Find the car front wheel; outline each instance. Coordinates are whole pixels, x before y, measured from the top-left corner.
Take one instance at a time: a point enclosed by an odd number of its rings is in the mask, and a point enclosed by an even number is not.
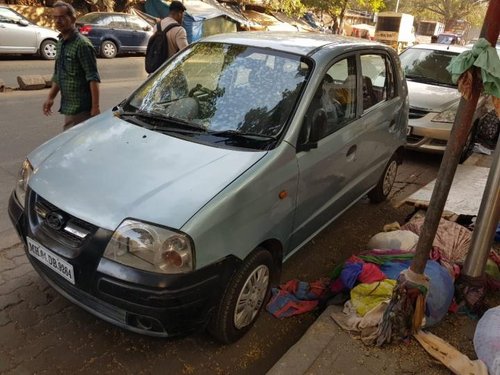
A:
[[[117,48],[116,44],[111,41],[107,40],[109,41],[105,41],[101,44],[100,51],[101,56],[107,58],[114,58],[117,54]]]
[[[46,40],[41,43],[40,50],[40,54],[42,58],[47,60],[51,60],[55,59],[56,55],[56,42],[52,40]]]
[[[272,256],[266,249],[258,248],[252,252],[239,269],[232,277],[217,308],[212,317],[207,330],[220,342],[228,344],[236,341],[242,337],[253,325],[270,294],[270,287],[274,269]]]

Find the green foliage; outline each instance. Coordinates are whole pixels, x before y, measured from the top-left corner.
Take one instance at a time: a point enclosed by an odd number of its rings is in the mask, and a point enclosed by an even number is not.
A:
[[[276,11],[280,11],[290,16],[302,16],[306,12],[306,8],[303,3],[299,0],[269,0],[265,2],[265,5]]]

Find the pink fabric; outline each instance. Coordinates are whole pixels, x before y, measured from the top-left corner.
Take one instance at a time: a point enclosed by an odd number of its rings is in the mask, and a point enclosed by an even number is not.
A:
[[[378,266],[372,263],[364,263],[363,266],[361,273],[358,277],[358,281],[362,283],[374,283],[372,282],[380,281],[386,279],[386,275],[380,270]]]

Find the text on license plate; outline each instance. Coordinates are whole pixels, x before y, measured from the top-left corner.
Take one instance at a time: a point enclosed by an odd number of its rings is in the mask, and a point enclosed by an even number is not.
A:
[[[57,273],[73,284],[75,284],[74,273],[73,266],[66,261],[43,246],[37,242],[28,237],[27,240],[28,248],[28,252],[34,257],[43,263]]]

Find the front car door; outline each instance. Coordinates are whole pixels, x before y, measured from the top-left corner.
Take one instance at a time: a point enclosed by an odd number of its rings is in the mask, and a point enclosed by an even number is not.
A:
[[[296,211],[294,222],[294,230],[291,238],[290,249],[294,249],[302,244],[352,204],[360,196],[360,190],[354,188],[364,166],[359,163],[358,154],[358,141],[364,130],[363,124],[359,117],[359,73],[357,55],[353,53],[335,60],[324,76],[311,102],[306,114],[302,132],[299,138],[298,150],[302,149],[299,144],[307,144],[313,132],[318,139],[317,148],[297,152],[297,159],[299,170],[299,184]],[[325,113],[327,120],[316,124],[313,119],[318,118],[318,114]]]
[[[37,49],[37,42],[36,33],[30,24],[26,25],[21,25],[19,21],[26,20],[11,10],[6,8],[0,7],[0,52],[5,53],[36,53]]]

